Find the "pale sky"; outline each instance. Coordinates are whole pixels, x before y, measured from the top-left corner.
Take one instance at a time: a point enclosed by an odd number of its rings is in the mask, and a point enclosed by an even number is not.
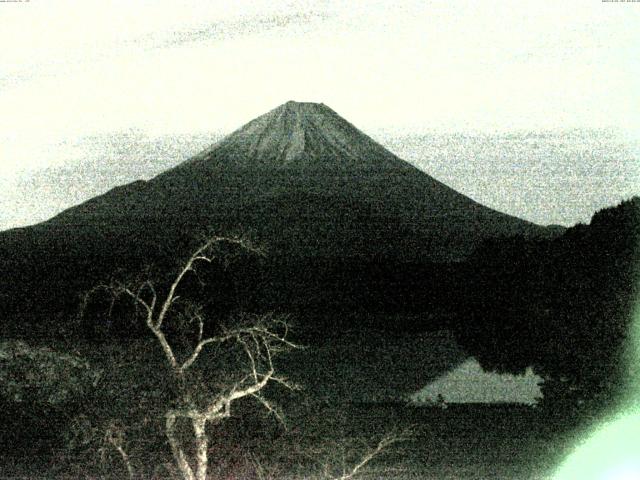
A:
[[[83,164],[76,145],[100,137],[87,162],[108,164],[116,158],[97,151],[107,138],[121,138],[130,131],[153,144],[159,138],[224,134],[288,100],[322,102],[383,143],[400,136],[448,132],[470,132],[502,135],[510,132],[582,130],[615,132],[616,138],[628,143],[623,178],[640,178],[634,166],[640,122],[640,60],[640,3],[611,3],[598,0],[464,1],[231,1],[34,0],[24,3],[0,3],[0,190],[0,229],[35,222],[89,196],[88,192],[54,203],[55,183],[46,191],[24,187],[47,170]],[[518,195],[518,182],[497,198],[470,177],[455,188],[493,206],[544,223],[582,221],[586,213],[539,212],[539,197],[527,211],[521,211],[522,193],[511,208],[508,195]],[[606,206],[604,181],[588,187],[588,205]],[[177,159],[201,147],[198,142],[175,152]],[[38,213],[26,199],[38,198],[39,205],[56,205]],[[624,187],[612,186],[617,198],[629,193],[628,179]],[[431,165],[414,152],[425,169]],[[118,162],[138,160],[121,155]],[[526,176],[528,165],[524,162],[521,177]],[[106,176],[103,191],[112,186]],[[549,205],[559,200],[551,195]]]

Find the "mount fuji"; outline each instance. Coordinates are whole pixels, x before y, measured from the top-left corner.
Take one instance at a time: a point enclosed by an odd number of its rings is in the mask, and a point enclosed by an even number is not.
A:
[[[288,102],[250,122],[196,156],[148,181],[140,181],[119,187],[66,211],[35,228],[47,230],[48,238],[99,235],[109,244],[134,241],[171,243],[173,237],[205,225],[216,231],[250,231],[263,243],[269,246],[270,254],[289,258],[308,257],[369,257],[381,254],[395,258],[446,261],[464,258],[484,239],[516,235],[528,237],[549,236],[551,230],[485,207],[448,187],[394,155],[323,104]]]

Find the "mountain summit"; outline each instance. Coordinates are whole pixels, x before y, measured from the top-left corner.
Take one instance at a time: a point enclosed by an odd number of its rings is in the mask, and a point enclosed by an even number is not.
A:
[[[237,167],[300,168],[314,169],[321,168],[401,168],[404,163],[389,151],[363,133],[324,104],[289,101],[246,124],[209,149],[198,155],[185,165],[191,165],[223,158],[227,162]]]

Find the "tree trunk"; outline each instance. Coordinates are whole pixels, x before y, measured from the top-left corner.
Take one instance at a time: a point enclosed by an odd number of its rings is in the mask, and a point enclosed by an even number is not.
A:
[[[208,445],[208,439],[206,433],[206,419],[203,415],[202,417],[197,417],[192,420],[193,427],[195,435],[197,468],[196,473],[196,480],[206,480],[208,465],[208,459],[207,455]]]
[[[178,417],[172,412],[166,414],[166,433],[176,465],[179,470],[183,480],[197,480],[190,465],[183,451],[175,434],[175,424]]]
[[[119,453],[124,462],[128,472],[129,478],[130,480],[134,480],[135,476],[135,472],[128,456],[124,449],[120,446],[115,446],[116,449]]]

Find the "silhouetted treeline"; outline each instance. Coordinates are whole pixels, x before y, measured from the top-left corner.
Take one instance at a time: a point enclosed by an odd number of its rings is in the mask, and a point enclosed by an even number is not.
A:
[[[462,310],[459,314],[456,335],[463,347],[489,370],[518,373],[530,366],[545,379],[543,391],[547,403],[562,403],[572,407],[606,406],[617,399],[623,385],[625,364],[623,356],[627,343],[638,284],[640,233],[640,198],[636,197],[615,207],[596,212],[589,225],[576,225],[554,240],[542,241],[526,241],[518,237],[484,244],[470,260]]]

